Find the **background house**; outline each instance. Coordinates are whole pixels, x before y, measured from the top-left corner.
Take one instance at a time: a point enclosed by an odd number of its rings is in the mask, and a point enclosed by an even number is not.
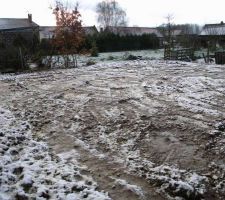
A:
[[[32,21],[32,15],[30,14],[28,14],[28,18],[0,18],[0,41],[5,47],[10,46],[14,44],[16,39],[19,37],[24,39],[28,45],[32,46],[35,40],[39,40],[39,27],[36,23]]]
[[[40,40],[45,39],[49,39],[53,38],[55,30],[56,30],[56,26],[41,26],[40,29]],[[87,27],[83,27],[83,29],[85,33],[85,35],[89,35],[94,36],[92,35],[98,34],[98,31],[96,27],[94,26],[85,26]]]
[[[203,45],[206,46],[207,46],[207,42],[211,42],[211,45],[217,46],[225,46],[225,23],[222,21],[221,23],[215,24],[206,24],[203,28],[200,34],[200,38]]]
[[[95,35],[99,33],[96,27],[97,26],[85,26],[83,27],[85,34],[86,35],[92,36]]]

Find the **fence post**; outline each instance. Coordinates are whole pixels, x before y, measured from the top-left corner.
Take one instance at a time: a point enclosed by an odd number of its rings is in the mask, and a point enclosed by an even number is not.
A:
[[[24,69],[23,59],[21,47],[19,47],[19,51],[21,63],[21,68]]]

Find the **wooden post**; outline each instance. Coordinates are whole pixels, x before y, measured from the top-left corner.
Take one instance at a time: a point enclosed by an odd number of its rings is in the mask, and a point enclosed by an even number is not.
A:
[[[23,59],[21,47],[19,47],[19,51],[21,64],[21,68],[24,69]]]
[[[207,63],[209,63],[209,59],[211,59],[209,57],[210,51],[209,47],[210,49],[210,41],[208,41],[207,44],[208,45],[207,52]]]

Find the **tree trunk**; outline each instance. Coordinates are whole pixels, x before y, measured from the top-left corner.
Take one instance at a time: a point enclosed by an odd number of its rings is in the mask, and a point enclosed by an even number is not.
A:
[[[69,66],[69,55],[65,55],[63,56],[65,68],[68,68]]]
[[[77,68],[78,67],[77,58],[77,54],[73,54],[73,58],[74,68]]]

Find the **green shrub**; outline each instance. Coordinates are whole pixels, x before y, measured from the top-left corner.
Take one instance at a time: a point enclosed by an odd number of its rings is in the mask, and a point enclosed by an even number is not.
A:
[[[18,71],[23,70],[24,66],[24,59],[20,57],[20,53],[18,49],[16,48],[11,48],[13,47],[9,48],[0,49],[0,71],[3,72],[7,73],[8,72],[14,72]]]
[[[98,49],[96,45],[96,44],[95,40],[92,44],[91,52],[91,56],[94,57],[98,57]]]
[[[104,32],[97,35],[89,36],[87,36],[84,45],[85,48],[91,51],[93,47],[93,43],[96,43],[97,49],[100,52],[107,52],[133,50],[158,49],[160,44],[159,40],[155,34],[134,35],[128,35],[122,36],[115,34],[107,32]]]

